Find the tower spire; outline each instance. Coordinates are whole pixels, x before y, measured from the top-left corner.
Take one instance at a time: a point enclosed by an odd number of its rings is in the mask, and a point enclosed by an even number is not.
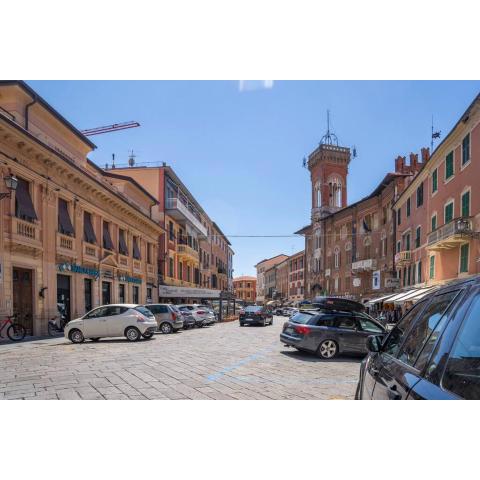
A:
[[[331,110],[327,109],[327,131],[325,135],[321,138],[320,145],[333,145],[338,146],[338,139],[336,135],[330,131],[330,111]]]

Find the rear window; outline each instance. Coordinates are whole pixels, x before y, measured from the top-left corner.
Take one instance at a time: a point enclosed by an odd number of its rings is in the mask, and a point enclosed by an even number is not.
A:
[[[138,306],[133,309],[148,317],[152,317],[154,316],[152,312],[147,308],[142,306]]]
[[[314,315],[307,313],[300,312],[291,317],[290,321],[294,323],[303,324],[307,324],[310,320],[314,318]]]
[[[244,309],[245,312],[261,312],[263,307],[259,306],[249,306]]]

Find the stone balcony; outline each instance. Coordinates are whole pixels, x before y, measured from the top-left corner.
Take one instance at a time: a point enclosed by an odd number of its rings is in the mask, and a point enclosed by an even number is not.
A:
[[[400,251],[395,254],[395,265],[400,266],[402,266],[410,264],[412,260],[411,251]]]
[[[94,244],[91,244],[87,242],[83,241],[83,255],[86,260],[95,261],[96,263],[99,259],[99,252],[100,250],[98,246]]]
[[[11,217],[12,221],[12,226],[10,234],[6,238],[11,242],[13,249],[17,246],[20,248],[24,247],[31,250],[42,250],[41,230],[39,222],[29,222],[16,217]]]
[[[434,251],[449,249],[451,249],[459,246],[459,244],[464,243],[468,238],[467,234],[472,232],[473,226],[472,217],[461,217],[455,219],[440,227],[428,234],[427,239],[427,249]]]
[[[75,238],[58,232],[56,234],[56,243],[57,253],[64,256],[69,257],[76,257],[75,244]]]
[[[194,249],[188,245],[186,244],[178,244],[177,247],[177,256],[181,258],[186,258],[195,262],[199,262],[199,252]]]

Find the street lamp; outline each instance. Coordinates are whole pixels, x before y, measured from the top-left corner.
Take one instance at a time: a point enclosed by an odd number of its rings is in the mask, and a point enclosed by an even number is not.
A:
[[[0,200],[4,198],[8,198],[11,197],[11,193],[17,189],[18,184],[18,180],[15,176],[11,175],[7,175],[9,176],[4,177],[5,184],[8,191],[6,192],[0,192]]]

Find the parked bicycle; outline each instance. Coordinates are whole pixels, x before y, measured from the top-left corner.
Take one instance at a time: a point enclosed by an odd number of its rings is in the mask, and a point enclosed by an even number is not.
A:
[[[17,317],[16,313],[1,321],[0,334],[0,338],[6,338],[2,336],[2,332],[7,326],[6,332],[9,339],[13,341],[22,341],[26,334],[26,329],[21,324],[13,322]]]

